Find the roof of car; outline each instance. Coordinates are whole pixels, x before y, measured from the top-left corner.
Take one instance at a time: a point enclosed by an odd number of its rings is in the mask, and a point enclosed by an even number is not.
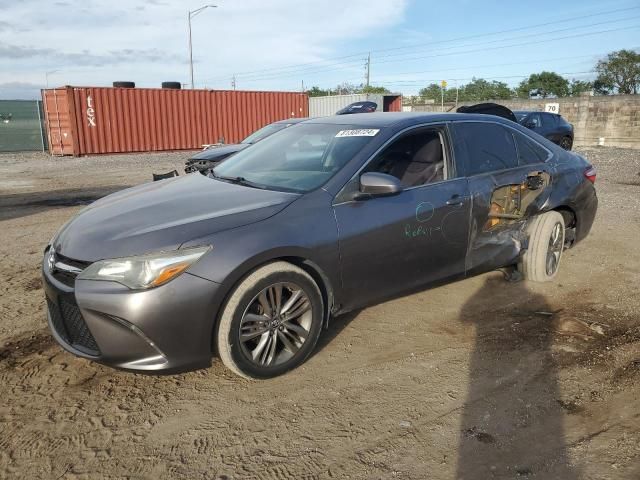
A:
[[[311,118],[305,117],[301,118],[295,117],[291,118],[290,118],[274,122],[271,124],[294,124],[309,120]]]
[[[552,112],[535,111],[529,110],[515,110],[512,112],[516,113],[521,114],[540,113],[560,116],[560,114]]]
[[[347,115],[321,117],[309,120],[305,123],[333,124],[344,125],[354,125],[367,128],[382,128],[382,127],[410,125],[431,122],[473,120],[486,121],[490,120],[494,122],[507,123],[514,123],[509,120],[493,115],[479,114],[449,113],[417,112],[375,112]]]

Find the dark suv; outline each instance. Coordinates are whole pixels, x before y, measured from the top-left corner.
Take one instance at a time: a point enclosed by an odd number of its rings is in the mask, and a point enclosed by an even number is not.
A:
[[[566,150],[571,150],[574,137],[573,125],[568,122],[559,114],[534,111],[514,111],[515,116],[520,124],[532,130],[557,144]]]

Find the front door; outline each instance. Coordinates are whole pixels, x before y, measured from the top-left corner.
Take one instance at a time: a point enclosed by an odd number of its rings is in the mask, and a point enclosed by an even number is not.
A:
[[[452,172],[444,128],[419,128],[402,136],[384,150],[361,172],[376,171],[393,175],[400,179],[406,189],[394,196],[372,198],[365,200],[350,200],[343,195],[338,196],[334,209],[338,228],[343,288],[345,295],[344,308],[355,308],[384,299],[419,286],[464,274],[469,224],[470,204],[466,178],[447,178]],[[359,174],[351,184],[359,186]]]

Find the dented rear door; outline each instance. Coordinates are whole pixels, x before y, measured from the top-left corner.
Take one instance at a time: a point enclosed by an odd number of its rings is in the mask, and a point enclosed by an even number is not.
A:
[[[512,128],[493,122],[466,122],[455,122],[453,129],[456,157],[463,160],[463,167],[467,176],[471,201],[471,217],[466,269],[468,274],[478,273],[517,262],[526,240],[525,230],[528,219],[540,212],[550,193],[551,177],[546,162],[549,152],[531,139]]]

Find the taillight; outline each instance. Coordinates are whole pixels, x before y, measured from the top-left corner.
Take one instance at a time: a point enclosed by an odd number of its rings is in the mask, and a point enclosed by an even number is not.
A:
[[[591,183],[595,183],[597,172],[597,168],[594,166],[590,166],[585,170],[584,175]]]

